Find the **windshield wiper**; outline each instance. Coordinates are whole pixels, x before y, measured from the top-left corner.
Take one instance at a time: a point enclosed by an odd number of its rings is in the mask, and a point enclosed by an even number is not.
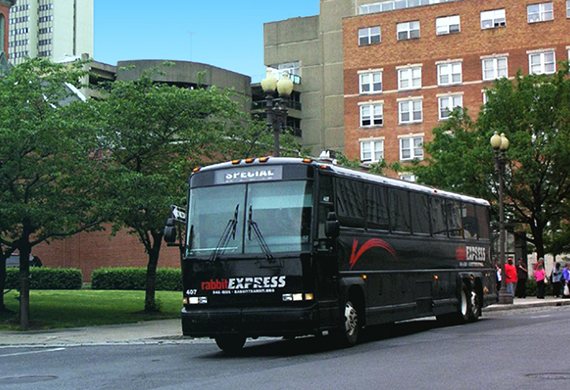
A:
[[[252,230],[255,234],[255,235],[259,242],[260,246],[268,261],[273,262],[275,261],[275,259],[271,252],[271,251],[260,230],[257,223],[253,220],[252,216],[253,212],[252,205],[250,205],[248,215],[248,239],[251,241]]]
[[[239,206],[239,202],[236,206],[234,213],[234,218],[229,220],[220,238],[216,247],[212,253],[210,257],[210,261],[213,262],[217,260],[225,251],[230,238],[235,240],[237,225]]]

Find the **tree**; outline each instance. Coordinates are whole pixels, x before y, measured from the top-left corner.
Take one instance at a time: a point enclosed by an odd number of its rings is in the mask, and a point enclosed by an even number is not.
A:
[[[430,155],[426,165],[417,166],[413,169],[421,182],[490,199],[497,197],[493,164],[493,152],[488,142],[494,131],[505,133],[511,142],[506,154],[505,197],[506,215],[510,222],[524,224],[532,233],[527,238],[535,247],[539,257],[545,254],[545,239],[551,223],[570,219],[566,202],[570,192],[570,147],[570,82],[567,62],[560,65],[559,71],[553,75],[523,75],[519,72],[514,80],[502,79],[495,82],[492,88],[487,90],[488,101],[480,113],[476,122],[472,122],[466,112],[461,116],[456,112],[451,119],[434,130],[434,141],[426,145],[426,150]]]
[[[215,88],[198,88],[192,90],[153,82],[151,73],[146,73],[139,80],[114,82],[108,86],[104,101],[90,101],[94,117],[102,118],[100,124],[103,131],[104,148],[108,151],[107,163],[111,171],[110,187],[112,191],[106,195],[114,212],[114,231],[125,229],[138,237],[148,256],[145,301],[145,311],[155,311],[159,309],[155,299],[155,280],[162,242],[164,226],[171,204],[183,204],[187,189],[185,185],[188,175],[194,167],[230,158],[243,158],[271,149],[271,134],[257,124],[253,124],[240,107],[240,102],[232,92]]]
[[[29,257],[35,245],[56,238],[63,238],[81,231],[96,228],[101,215],[94,211],[96,198],[92,195],[99,190],[101,166],[96,153],[97,139],[92,131],[84,125],[80,113],[84,104],[80,101],[73,101],[70,85],[79,86],[78,81],[82,75],[81,63],[66,66],[52,63],[45,59],[33,59],[14,67],[5,78],[0,79],[0,257],[1,261],[0,288],[4,291],[6,258],[13,252],[20,252],[20,323],[23,330],[29,328]],[[2,298],[1,308],[5,308]]]

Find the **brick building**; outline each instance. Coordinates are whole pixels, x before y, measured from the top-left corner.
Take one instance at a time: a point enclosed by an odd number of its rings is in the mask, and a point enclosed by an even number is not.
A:
[[[449,116],[450,108],[466,107],[474,118],[484,103],[484,88],[492,85],[492,81],[499,77],[514,77],[519,68],[522,73],[554,73],[558,66],[556,61],[567,60],[570,54],[570,0],[454,0],[445,2],[437,0],[398,0],[367,4],[358,7],[359,14],[343,19],[344,104],[344,148],[348,158],[358,158],[366,164],[384,159],[388,162],[406,162],[424,157],[423,143],[432,140],[432,130]],[[406,172],[400,172],[400,177],[413,180]]]
[[[10,8],[15,4],[16,0],[0,0],[0,53],[4,53],[7,57],[8,52],[9,40],[9,22]]]

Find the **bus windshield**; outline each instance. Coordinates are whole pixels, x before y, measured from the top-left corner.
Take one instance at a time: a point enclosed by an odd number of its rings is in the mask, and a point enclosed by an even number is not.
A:
[[[312,209],[312,183],[305,181],[283,181],[281,182],[264,182],[195,188],[190,191],[190,195],[187,252],[188,256],[212,256],[248,254],[262,254],[269,255],[275,252],[295,252],[309,250]]]

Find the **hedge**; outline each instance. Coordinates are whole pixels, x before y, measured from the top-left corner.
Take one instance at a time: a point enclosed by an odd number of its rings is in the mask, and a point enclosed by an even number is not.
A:
[[[146,290],[146,268],[122,267],[120,268],[101,268],[94,271],[91,280],[91,288],[95,290]],[[171,291],[182,291],[182,279],[180,269],[166,268],[159,268],[156,274],[156,290]]]
[[[64,268],[30,267],[30,290],[66,290],[81,289],[83,285],[83,278],[81,269],[69,268]],[[19,268],[7,268],[6,289],[14,289],[18,290],[20,287]]]

